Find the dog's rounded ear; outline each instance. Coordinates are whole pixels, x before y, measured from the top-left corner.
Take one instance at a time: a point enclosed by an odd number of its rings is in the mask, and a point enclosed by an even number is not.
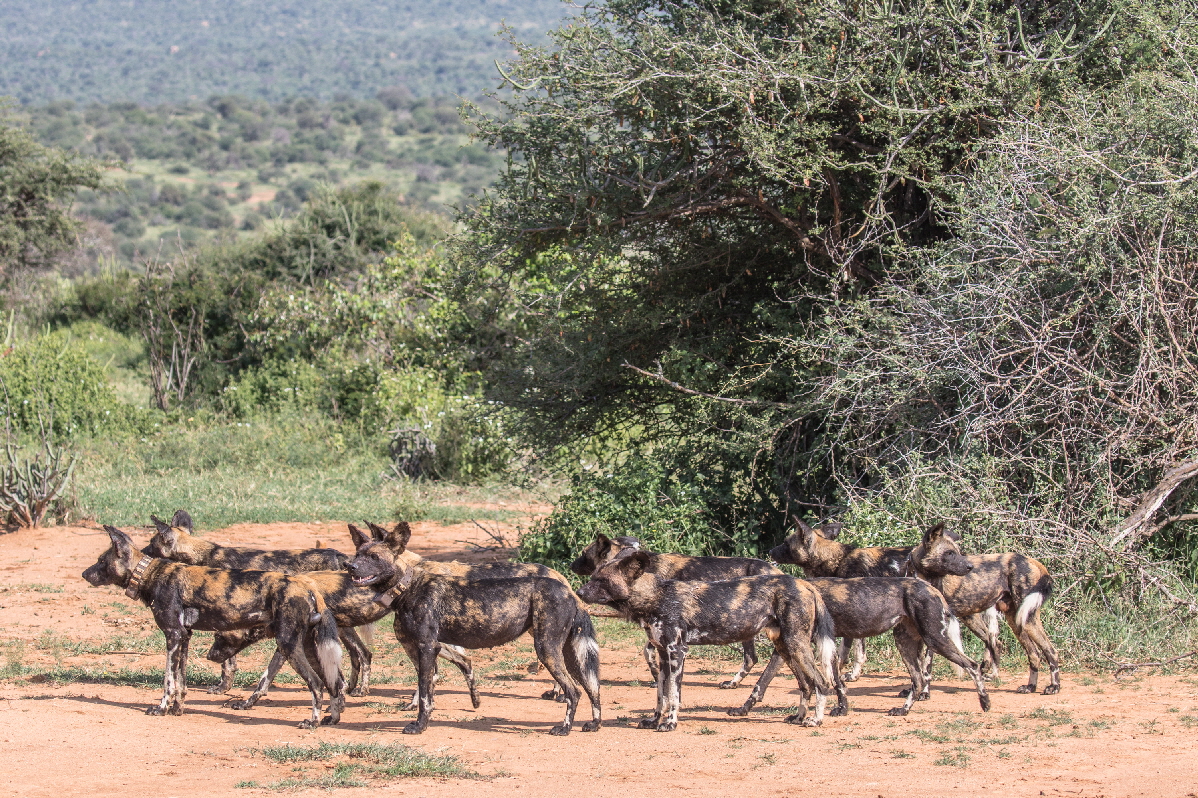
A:
[[[170,526],[185,529],[190,535],[194,530],[193,520],[185,510],[179,509],[174,514],[170,523]]]
[[[115,527],[106,524],[104,528],[117,552],[123,558],[131,557],[134,547],[131,538],[121,530]]]
[[[348,523],[348,529],[355,549],[359,549],[366,543],[370,542],[372,538],[366,534],[353,523]]]
[[[178,529],[152,515],[151,520],[154,524],[156,528],[156,533],[153,541],[164,555],[169,557],[176,547],[178,543]]]
[[[954,542],[960,542],[962,538],[961,533],[954,530],[949,529],[945,528],[943,535]]]
[[[826,522],[818,527],[817,531],[825,540],[837,540],[843,529],[843,523],[837,522]]]
[[[394,554],[398,555],[404,552],[410,540],[412,533],[409,523],[405,521],[400,521],[395,526],[388,534],[385,541]]]
[[[612,540],[602,533],[598,533],[595,542],[596,548],[596,555],[600,560],[607,555],[611,548]]]
[[[634,581],[642,575],[648,567],[650,560],[650,555],[646,552],[642,550],[630,550],[626,555],[620,558],[621,562],[625,563],[622,567],[630,581]]]
[[[923,543],[930,544],[944,535],[945,531],[945,524],[941,522],[924,531]]]
[[[365,522],[372,535],[373,539],[381,542],[385,540],[388,534],[388,530],[381,526],[369,521]]]
[[[792,516],[792,519],[795,525],[796,533],[803,542],[809,541],[814,535],[814,530],[796,516]]]

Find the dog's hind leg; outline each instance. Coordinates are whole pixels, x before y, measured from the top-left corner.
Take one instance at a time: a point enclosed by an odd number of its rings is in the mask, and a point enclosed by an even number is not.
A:
[[[862,638],[858,638],[851,641],[852,661],[852,666],[849,673],[843,677],[843,681],[848,682],[856,681],[860,676],[863,670],[866,659],[865,640]],[[843,645],[846,650],[844,658],[846,660],[850,641],[846,638]],[[840,667],[838,663],[838,671]]]
[[[230,708],[237,710],[245,710],[252,709],[261,698],[265,696],[282,666],[288,660],[281,647],[277,646],[267,667],[259,679],[254,689],[248,697],[231,703]]]
[[[231,689],[238,669],[235,655],[225,660],[221,663],[221,674],[220,681],[215,685],[205,689],[206,692],[219,695],[227,693]]]
[[[372,658],[371,651],[353,627],[340,628],[341,643],[348,653],[350,660],[350,675],[348,681],[348,694],[355,697],[360,697],[368,695]]]
[[[454,645],[442,644],[439,653],[439,657],[456,666],[462,673],[467,684],[472,704],[475,709],[479,707],[481,702],[475,681],[471,660],[463,648]],[[418,708],[416,696],[413,696],[413,703],[408,710],[414,710]]]
[[[918,631],[909,618],[904,618],[893,630],[896,647],[910,674],[913,686],[904,692],[906,700],[903,706],[891,709],[888,714],[892,716],[906,716],[916,698],[927,691],[923,660],[923,645]]]
[[[754,706],[761,701],[772,680],[782,665],[782,659],[776,650],[767,663],[761,675],[751,691],[746,701],[741,707],[727,710],[728,715],[740,717],[747,716]]]
[[[538,658],[560,686],[565,697],[566,711],[563,723],[551,727],[550,734],[556,736],[565,736],[570,733],[580,696],[580,691],[571,677],[565,661],[564,648],[569,645],[569,628],[551,633],[544,629],[534,629],[534,648]]]
[[[966,626],[986,647],[981,666],[985,678],[993,678],[999,675],[999,663],[1001,659],[1001,639],[999,626],[998,611],[996,607],[991,607],[980,613],[960,616],[960,622]],[[958,670],[957,677],[963,675],[954,663],[954,669]]]
[[[980,705],[983,711],[989,711],[991,703],[986,690],[981,667],[964,655],[961,645],[958,619],[953,615],[946,605],[942,605],[938,608],[921,611],[914,624],[918,627],[918,631],[928,649],[942,656],[971,676],[975,682]],[[939,609],[940,618],[936,619],[936,609]]]

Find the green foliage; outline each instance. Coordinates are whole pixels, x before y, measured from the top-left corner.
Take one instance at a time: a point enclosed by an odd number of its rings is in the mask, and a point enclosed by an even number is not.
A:
[[[52,426],[56,436],[90,435],[113,430],[139,429],[146,421],[137,410],[119,402],[107,380],[105,369],[80,347],[73,346],[69,333],[50,333],[16,344],[0,360],[0,384],[3,390],[3,411],[18,432],[37,434]]]
[[[76,191],[81,188],[99,189],[104,184],[102,165],[91,159],[56,148],[40,146],[29,133],[11,125],[6,105],[0,102],[0,275],[8,277],[16,270],[45,264],[54,256],[71,245],[78,225],[70,215],[71,202]]]
[[[509,50],[494,34],[504,20],[527,37],[535,37],[562,15],[561,5],[553,0],[448,0],[434,4],[405,0],[373,0],[369,2],[274,2],[236,3],[208,0],[181,6],[168,0],[147,0],[133,7],[107,0],[77,6],[63,0],[43,3],[20,0],[6,6],[7,34],[0,48],[0,85],[26,103],[53,100],[163,102],[232,92],[277,101],[291,97],[371,96],[383,87],[403,86],[420,95],[474,94],[495,82],[493,60],[506,57]]]

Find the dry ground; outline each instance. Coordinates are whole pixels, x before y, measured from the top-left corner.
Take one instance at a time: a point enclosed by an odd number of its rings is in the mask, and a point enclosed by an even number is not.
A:
[[[302,732],[295,725],[305,714],[306,696],[291,679],[249,713],[230,710],[227,696],[211,696],[195,687],[213,681],[216,672],[203,658],[207,637],[199,635],[192,647],[193,683],[184,717],[148,718],[143,709],[159,699],[163,655],[147,610],[113,588],[91,589],[78,575],[108,543],[97,528],[53,528],[0,535],[0,665],[8,665],[0,689],[0,748],[4,753],[0,795],[265,796],[281,779],[316,778],[333,772],[336,762],[275,764],[254,751],[272,745],[353,742],[415,745],[430,753],[454,754],[482,779],[407,778],[371,783],[370,791],[415,796],[515,794],[529,796],[729,795],[961,796],[988,793],[1006,796],[1192,796],[1198,793],[1198,678],[1147,674],[1117,683],[1104,674],[1066,673],[1060,696],[1016,695],[1022,674],[1008,673],[992,692],[994,711],[982,714],[969,684],[944,679],[905,719],[887,716],[903,681],[895,670],[868,675],[851,688],[855,712],[814,730],[785,725],[780,716],[794,700],[793,681],[777,681],[762,709],[746,719],[730,718],[722,710],[742,702],[748,688],[725,692],[713,686],[719,675],[736,669],[729,654],[697,648],[685,682],[683,722],[675,733],[660,734],[631,727],[654,701],[640,653],[640,633],[612,621],[600,621],[606,725],[599,733],[556,738],[545,733],[562,715],[562,706],[536,698],[549,685],[546,676],[526,673],[532,658],[527,641],[475,654],[482,681],[483,705],[472,710],[459,676],[446,674],[431,727],[421,738],[398,734],[411,715],[395,706],[413,690],[413,672],[379,624],[376,686],[369,698],[351,699],[340,726]],[[242,525],[208,535],[225,543],[303,546],[321,542],[349,549],[343,524],[279,524],[267,526]],[[463,554],[465,541],[485,538],[475,525],[416,524],[412,548],[441,559]],[[268,651],[261,647],[245,664],[260,665]]]

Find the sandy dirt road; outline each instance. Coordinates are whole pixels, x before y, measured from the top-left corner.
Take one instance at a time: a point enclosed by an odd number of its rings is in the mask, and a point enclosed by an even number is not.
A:
[[[397,779],[347,791],[417,796],[589,796],[619,798],[640,795],[867,796],[1198,796],[1198,678],[1147,674],[1118,683],[1104,674],[1066,672],[1060,696],[1017,695],[1021,673],[1007,673],[992,691],[993,711],[981,714],[970,684],[944,679],[905,719],[887,716],[904,681],[896,670],[871,673],[850,687],[855,712],[814,730],[785,725],[781,715],[794,701],[793,680],[776,681],[764,706],[748,718],[730,718],[723,710],[742,702],[748,689],[719,690],[715,681],[735,670],[735,661],[696,649],[684,685],[682,723],[673,734],[637,730],[634,721],[652,709],[654,697],[640,653],[640,634],[613,621],[601,621],[604,729],[559,739],[545,733],[562,718],[562,706],[537,698],[549,686],[547,675],[526,672],[532,657],[527,641],[474,654],[482,678],[482,707],[472,710],[460,676],[446,674],[429,731],[416,738],[398,733],[413,715],[397,709],[414,689],[414,672],[391,642],[388,624],[379,624],[378,679],[370,697],[350,700],[341,725],[304,732],[295,727],[305,713],[307,695],[295,682],[278,687],[253,712],[232,711],[228,696],[212,696],[198,688],[215,680],[215,668],[202,659],[207,643],[192,643],[193,683],[183,717],[149,718],[142,712],[162,694],[148,675],[140,684],[112,674],[160,674],[165,656],[146,642],[155,630],[147,610],[112,588],[92,589],[78,576],[108,544],[98,528],[53,528],[0,535],[0,666],[8,666],[0,686],[0,795],[188,796],[269,794],[271,783],[327,773],[337,762],[277,765],[254,751],[267,746],[368,741],[416,746],[428,752],[455,755],[481,779]],[[207,536],[221,542],[283,546],[332,545],[349,550],[344,524],[239,525]],[[485,537],[475,525],[414,524],[413,549],[438,558],[502,556],[502,552],[469,553],[463,541]],[[247,677],[269,652],[264,648],[245,658]],[[140,542],[149,536],[144,530],[131,530]]]

